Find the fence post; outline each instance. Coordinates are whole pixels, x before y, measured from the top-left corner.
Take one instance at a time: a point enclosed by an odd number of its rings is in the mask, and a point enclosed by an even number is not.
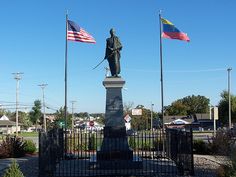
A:
[[[194,175],[194,161],[193,148],[193,136],[192,125],[190,128],[190,132],[191,146],[191,168],[190,175]]]

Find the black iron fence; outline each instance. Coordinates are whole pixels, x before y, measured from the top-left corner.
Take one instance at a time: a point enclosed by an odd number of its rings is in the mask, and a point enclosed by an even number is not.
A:
[[[40,133],[39,165],[40,177],[55,176],[61,177],[84,176],[157,176],[164,177],[182,175],[186,173],[193,174],[193,158],[191,148],[192,144],[191,140],[192,132],[188,132],[176,131],[167,129],[165,135],[161,134],[161,130],[151,131],[134,132],[126,137],[131,151],[132,151],[132,160],[122,160],[119,156],[122,152],[111,152],[108,156],[116,156],[109,160],[98,160],[97,155],[101,148],[104,137],[102,131],[97,132],[93,132],[81,130],[74,132],[68,132],[66,133],[58,129],[56,130],[52,130],[46,133]]]
[[[39,175],[40,177],[47,176],[52,176],[54,171],[56,170],[56,166],[63,158],[64,152],[64,139],[63,130],[61,129],[54,129],[44,133],[45,132],[40,132],[39,135]]]
[[[182,131],[181,129],[173,129],[169,128],[171,129],[166,129],[166,144],[167,146],[166,151],[166,155],[174,161],[175,161],[176,164],[178,168],[179,174],[184,175],[184,174],[188,174],[193,175],[194,173],[194,168],[193,149],[192,132],[192,128],[190,128],[187,130]]]

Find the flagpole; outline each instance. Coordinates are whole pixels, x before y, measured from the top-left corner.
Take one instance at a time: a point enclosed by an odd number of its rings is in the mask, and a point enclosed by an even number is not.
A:
[[[65,135],[64,150],[64,155],[66,158],[67,148],[67,57],[68,59],[67,54],[67,42],[68,42],[67,38],[68,22],[68,10],[66,13],[66,36],[65,40],[66,38],[65,47],[65,101],[64,112],[65,110],[64,114],[65,128]]]
[[[65,123],[65,130],[67,130],[67,36],[68,22],[67,24],[68,18],[68,11],[66,14],[66,35],[65,50],[65,105],[64,109],[65,111],[64,115]]]
[[[161,72],[160,74],[161,90],[161,110],[162,120],[162,124],[163,140],[163,156],[165,151],[165,150],[164,146],[165,148],[164,141],[164,104],[163,89],[163,69],[162,54],[162,29],[161,14],[161,9],[159,12],[159,17],[160,33],[160,68]]]

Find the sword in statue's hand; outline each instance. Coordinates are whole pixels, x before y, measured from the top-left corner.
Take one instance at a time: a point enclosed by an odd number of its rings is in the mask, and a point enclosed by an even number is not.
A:
[[[100,64],[102,64],[105,59],[106,61],[106,58],[103,59],[103,60],[96,65],[93,69],[93,70],[97,68]]]
[[[104,61],[111,56],[112,56],[117,49],[116,49],[114,50],[113,50],[111,54],[107,57],[105,56],[103,60],[96,65],[93,69],[93,70],[97,68],[99,65],[103,63],[103,61]]]

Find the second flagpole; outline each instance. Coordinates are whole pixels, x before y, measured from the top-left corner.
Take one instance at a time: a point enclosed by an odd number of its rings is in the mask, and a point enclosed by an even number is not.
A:
[[[160,73],[161,71],[160,75],[161,89],[161,108],[162,122],[163,142],[163,154],[164,156],[165,148],[164,132],[164,103],[163,88],[163,69],[162,54],[162,29],[161,14],[161,9],[159,12],[159,17],[160,33],[160,71],[161,69]]]

